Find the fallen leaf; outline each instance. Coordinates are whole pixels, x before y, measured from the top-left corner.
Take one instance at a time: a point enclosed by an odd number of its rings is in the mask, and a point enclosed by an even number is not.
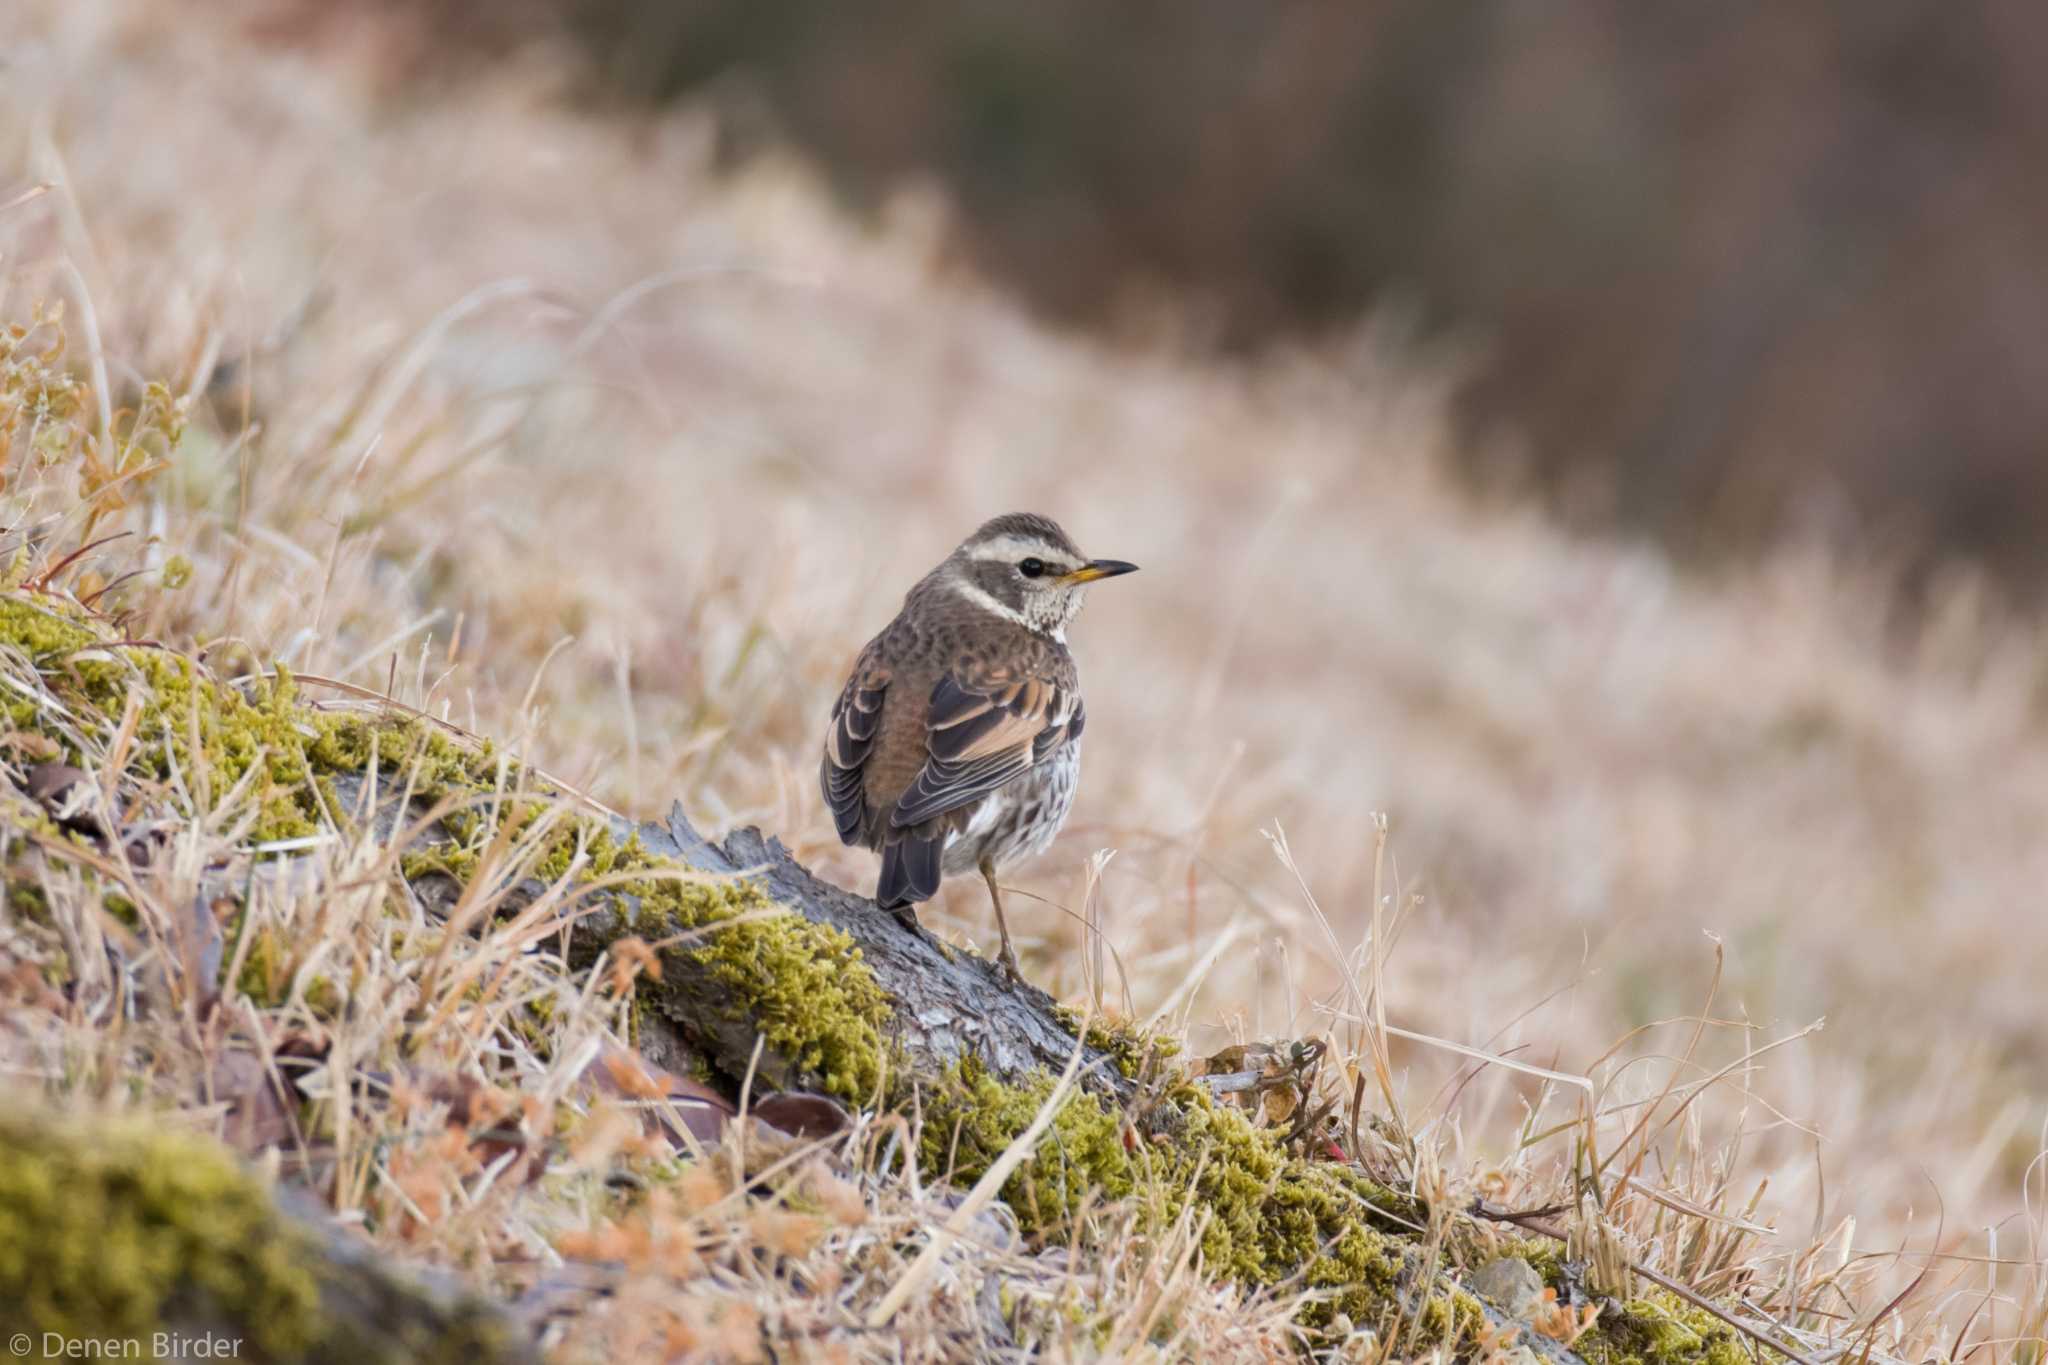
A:
[[[603,1093],[636,1101],[666,1101],[666,1106],[651,1106],[640,1109],[642,1126],[649,1135],[663,1137],[679,1149],[686,1145],[666,1126],[664,1108],[671,1108],[698,1143],[715,1144],[722,1140],[727,1122],[736,1112],[736,1107],[713,1088],[655,1066],[630,1050],[608,1045],[585,1071],[582,1078]]]
[[[827,1096],[811,1092],[789,1091],[766,1096],[753,1104],[751,1114],[768,1125],[794,1136],[808,1138],[828,1138],[845,1131],[852,1125],[852,1116],[841,1104]]]

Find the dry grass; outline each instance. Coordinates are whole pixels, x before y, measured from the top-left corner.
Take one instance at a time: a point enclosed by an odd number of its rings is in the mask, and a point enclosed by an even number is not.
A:
[[[1887,635],[1883,598],[1856,568],[1787,552],[1706,584],[1677,577],[1650,551],[1569,541],[1526,508],[1478,506],[1442,480],[1452,371],[1409,354],[1395,328],[1237,368],[1046,333],[945,261],[935,204],[908,194],[876,225],[841,220],[800,167],[772,163],[731,184],[712,177],[708,130],[687,116],[625,127],[564,108],[544,55],[453,91],[379,91],[372,44],[321,56],[248,35],[199,6],[25,0],[0,17],[0,314],[63,300],[73,353],[106,367],[93,398],[135,407],[144,377],[168,376],[191,421],[168,466],[90,529],[135,532],[67,566],[61,584],[83,597],[125,573],[130,635],[200,645],[223,677],[283,660],[526,744],[541,764],[621,810],[651,815],[675,797],[707,824],[762,823],[826,875],[859,885],[872,869],[833,840],[813,779],[822,716],[847,660],[913,577],[986,514],[1031,506],[1147,572],[1099,591],[1076,635],[1092,716],[1082,804],[1056,852],[1016,877],[1026,970],[1053,990],[1185,1027],[1198,1053],[1241,1038],[1330,1035],[1400,1122],[1394,1157],[1421,1189],[1547,1204],[1574,1172],[1598,1190],[1614,1246],[1823,1341],[1997,1360],[2043,1329],[2041,887],[2048,882],[2047,638],[1961,583],[1910,643]],[[598,1176],[535,1193],[442,1150],[409,1176],[375,1154],[435,1149],[440,1111],[394,1098],[341,1143],[336,1201],[415,1253],[480,1270],[581,1236],[641,1247],[649,1286],[565,1317],[577,1343],[703,1342],[765,1318],[854,1359],[883,1349],[855,1324],[902,1271],[894,1230],[945,1219],[944,1196],[872,1160],[885,1134],[863,1131],[844,1154],[791,1158],[778,1189],[830,1177],[862,1197],[790,1225],[707,1188],[619,1228],[605,1222]],[[1282,1349],[1289,1300],[1199,1284],[1177,1235],[1102,1258],[962,1243],[921,1337],[934,1357],[966,1351],[981,1276],[997,1269],[1035,1297],[1055,1352],[1087,1356],[1134,1327],[1148,1294],[1168,1294],[1190,1341],[1251,1356]],[[423,1043],[434,1071],[488,1075],[527,1100],[565,1096],[621,1012],[523,944],[485,942],[476,969],[506,972],[505,1001],[566,994],[546,1065],[452,1025]],[[332,839],[266,912],[364,974],[357,1018],[391,1022],[435,1001],[375,917],[352,915],[346,894],[389,850]],[[108,1092],[142,1040],[76,1012],[20,1064]],[[9,487],[8,522],[67,552],[92,537],[69,468]],[[210,791],[166,879],[239,857],[236,794]],[[943,933],[985,939],[984,903],[969,887],[926,914]],[[189,1093],[206,1049],[154,1048],[160,1098]],[[1582,1088],[1409,1039],[1417,1033],[1588,1080]],[[50,890],[76,934],[98,922],[83,879]],[[337,1033],[336,1068],[394,1046],[369,1026]],[[302,986],[253,1035],[310,1026]],[[152,588],[173,555],[194,566],[176,591]],[[397,1216],[434,1197],[448,1217]]]

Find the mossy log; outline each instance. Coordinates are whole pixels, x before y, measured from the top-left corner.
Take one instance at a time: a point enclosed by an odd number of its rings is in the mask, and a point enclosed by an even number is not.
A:
[[[947,947],[908,918],[880,909],[874,901],[822,881],[794,860],[780,841],[748,826],[715,845],[693,830],[677,804],[664,826],[647,822],[633,831],[644,847],[709,874],[751,879],[774,902],[847,937],[892,1007],[884,1036],[896,1061],[918,1079],[936,1080],[969,1058],[1010,1085],[1065,1068],[1076,1047],[1075,1020],[1041,989],[1007,979],[990,959]],[[702,964],[687,959],[675,964],[676,977],[664,977],[660,1003],[663,1016],[712,1049],[712,1061],[727,1074],[744,1074],[753,1053],[756,1034],[746,1018],[731,1015]],[[1086,1044],[1082,1085],[1111,1099],[1127,1100],[1133,1088],[1115,1053]],[[601,913],[589,921],[589,932],[600,941],[616,933],[622,921]]]
[[[694,830],[677,803],[664,823],[609,819],[591,865],[619,870],[621,853],[652,872],[686,868],[729,887],[721,905],[707,906],[704,889],[654,881],[652,897],[630,881],[579,903],[570,933],[570,959],[584,966],[625,934],[658,940],[756,905],[782,907],[824,933],[795,940],[770,928],[724,929],[690,950],[663,952],[661,980],[648,985],[639,1046],[655,1062],[671,1067],[687,1057],[734,1081],[751,1073],[763,1088],[823,1088],[857,1104],[880,1098],[855,1086],[853,1070],[826,1075],[797,1047],[775,1046],[778,1036],[814,1043],[825,1040],[826,1029],[801,1027],[804,1007],[844,1005],[870,1016],[890,1092],[901,1092],[908,1082],[938,1083],[966,1063],[1011,1086],[1063,1070],[1075,1052],[1077,1018],[1039,988],[1007,979],[990,959],[949,947],[904,916],[813,876],[774,838],[748,826],[716,844]],[[805,1000],[795,984],[764,971],[736,990],[734,970],[768,965],[734,960],[772,948],[817,951],[834,949],[844,961],[822,965],[848,1000]],[[1135,1090],[1127,1055],[1094,1042],[1112,1040],[1105,1032],[1083,1046],[1082,1087],[1116,1104],[1128,1101]],[[452,906],[463,891],[460,870],[434,860],[434,848],[456,839],[446,828],[426,833],[412,883],[430,905]],[[517,908],[546,892],[538,875],[515,886],[505,908]],[[333,784],[344,802],[360,802],[361,779],[342,775]],[[782,1029],[764,1028],[764,1013],[790,1015]],[[870,1085],[880,1074],[860,1067],[858,1081]]]
[[[289,1191],[269,1191],[217,1141],[128,1117],[93,1122],[41,1113],[32,1106],[0,1114],[0,1335],[15,1358],[220,1359],[305,1365],[375,1365],[443,1361],[472,1365],[523,1365],[540,1360],[531,1331],[501,1307],[446,1277],[407,1272]]]

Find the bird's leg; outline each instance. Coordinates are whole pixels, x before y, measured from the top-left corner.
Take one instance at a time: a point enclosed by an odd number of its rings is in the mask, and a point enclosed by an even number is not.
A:
[[[1022,980],[1005,919],[1000,891],[997,884],[994,866],[991,859],[985,857],[979,860],[979,867],[990,892],[1001,939],[999,962],[1006,975],[1013,981]]]

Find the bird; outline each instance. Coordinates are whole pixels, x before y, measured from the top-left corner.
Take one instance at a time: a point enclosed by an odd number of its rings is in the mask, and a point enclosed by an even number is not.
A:
[[[999,966],[1012,981],[1021,980],[997,882],[998,871],[1043,852],[1061,828],[1075,798],[1085,711],[1065,631],[1081,609],[1087,585],[1137,570],[1129,561],[1087,558],[1053,519],[1030,513],[1011,513],[987,521],[910,589],[897,616],[863,648],[831,709],[820,772],[821,788],[841,841],[881,854],[875,901],[914,924],[915,905],[935,896],[944,877],[979,871],[989,890],[1001,939]]]

